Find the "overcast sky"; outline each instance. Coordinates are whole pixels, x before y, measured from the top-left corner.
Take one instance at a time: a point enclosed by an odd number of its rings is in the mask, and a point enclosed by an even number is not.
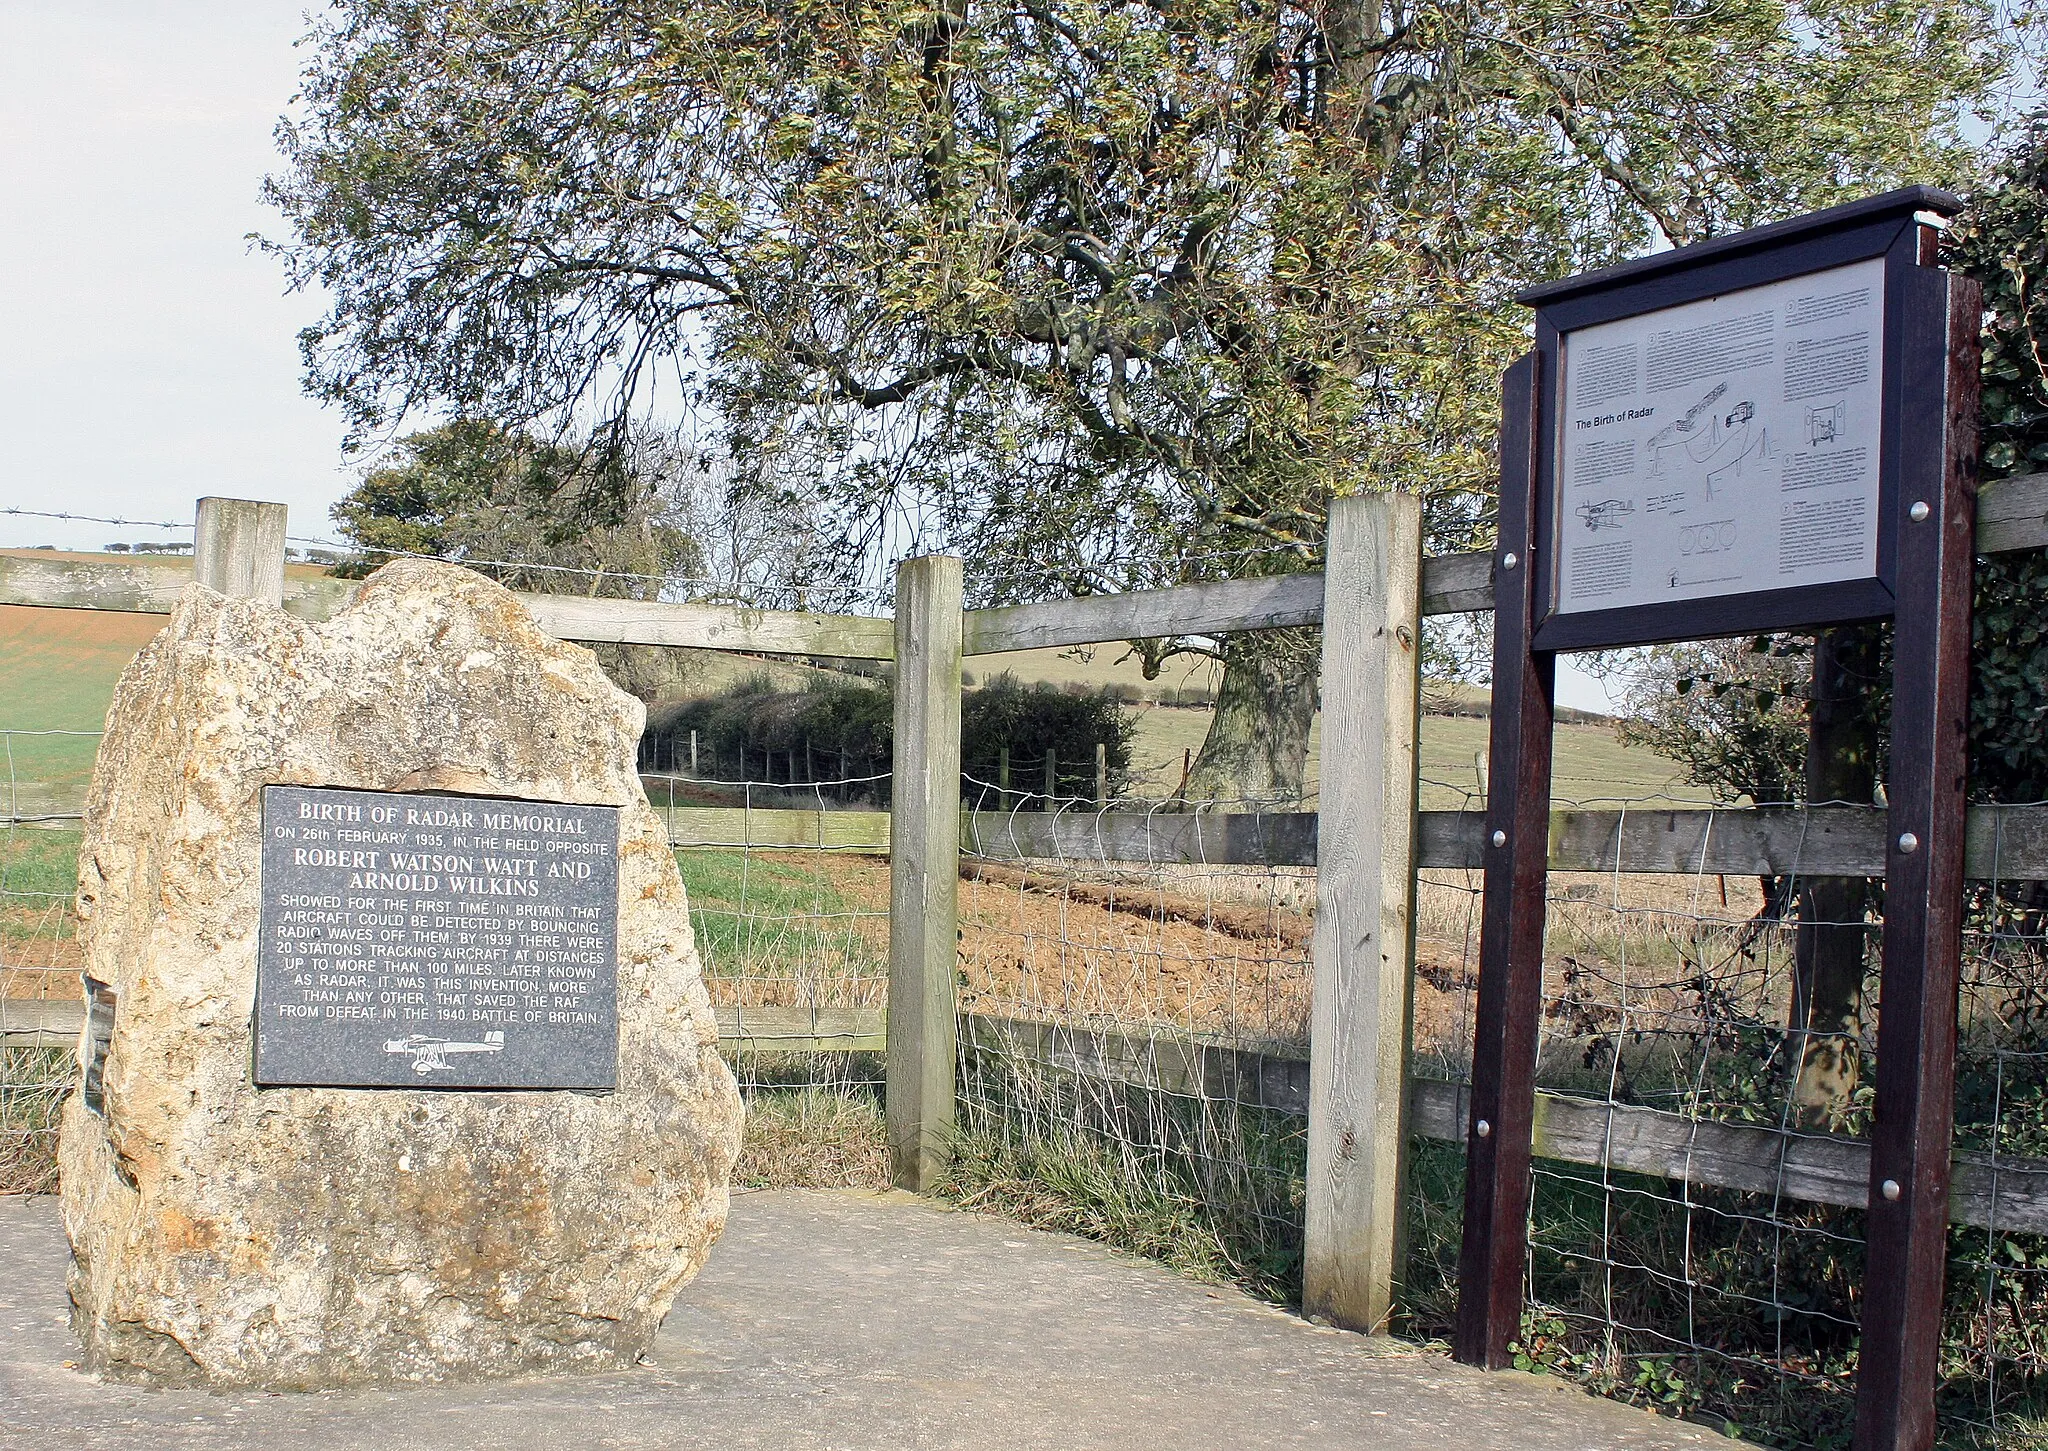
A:
[[[320,313],[316,297],[286,294],[278,264],[248,248],[248,233],[279,233],[278,219],[257,200],[262,177],[275,165],[272,130],[296,88],[304,6],[296,0],[155,0],[0,0],[0,271],[7,301],[0,320],[0,507],[189,524],[198,496],[216,494],[286,502],[293,536],[328,536],[328,509],[354,478],[340,456],[341,422],[301,393],[295,333]],[[0,514],[0,548],[46,544],[79,549],[190,533]],[[1607,709],[1600,686],[1567,666],[1559,677],[1561,703]]]
[[[0,343],[1,506],[189,523],[198,495],[223,494],[287,502],[293,534],[326,534],[328,507],[349,482],[340,465],[340,424],[300,392],[294,333],[319,313],[315,298],[285,295],[277,263],[249,250],[246,234],[276,227],[256,195],[273,156],[271,130],[295,88],[302,4],[243,0],[145,4],[127,0],[0,0],[0,272],[8,280]],[[159,535],[155,530],[0,516],[0,545],[97,546]]]

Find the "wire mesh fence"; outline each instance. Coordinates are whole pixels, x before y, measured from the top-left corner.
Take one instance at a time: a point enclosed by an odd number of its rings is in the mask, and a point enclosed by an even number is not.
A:
[[[1304,1097],[1314,873],[1305,868],[1020,855],[1027,841],[1044,840],[1043,812],[1062,817],[1057,835],[1087,842],[1107,809],[1081,797],[1052,798],[970,776],[968,787],[1011,808],[977,821],[978,850],[963,855],[960,891],[961,1139],[950,1188],[962,1199],[1103,1238],[1285,1298],[1300,1281],[1306,1119]],[[1135,801],[1126,795],[1115,809],[1177,811],[1180,803]],[[1294,1061],[1299,1073],[1273,1072],[1265,1060]]]
[[[1875,1037],[1860,1037],[1835,1060],[1850,1065],[1822,1122],[1800,1098],[1810,1034],[1790,1024],[1800,935],[1818,924],[1794,911],[1799,883],[1718,874],[1631,874],[1618,860],[1610,873],[1553,872],[1548,883],[1538,1089],[1588,1110],[1601,1142],[1590,1164],[1539,1154],[1532,1172],[1529,1246],[1519,1364],[1567,1374],[1600,1391],[1781,1443],[1823,1444],[1846,1434],[1853,1412],[1856,1325],[1864,1271],[1861,1211],[1809,1203],[1769,1162],[1791,1137],[1855,1128],[1869,1098],[1855,1083]],[[1467,1076],[1478,965],[1479,873],[1425,870],[1419,879],[1415,1051],[1418,1073],[1462,1083]],[[1418,1146],[1409,1310],[1411,1331],[1449,1334],[1462,1166],[1459,1145]],[[1769,1190],[1718,1187],[1709,1168],[1691,1166],[1701,1126],[1717,1123],[1766,1130],[1754,1143]],[[1671,1177],[1617,1169],[1608,1149],[1626,1134],[1659,1137],[1679,1171]],[[1876,915],[1840,925],[1857,936],[1856,959],[1875,966]],[[1573,804],[1625,813],[1671,806],[1656,800]]]
[[[50,1192],[56,1184],[55,1142],[58,1112],[76,1077],[75,1041],[81,992],[73,907],[82,787],[80,758],[88,771],[98,733],[69,731],[0,731],[0,756],[6,768],[6,815],[0,822],[0,1193]]]
[[[1596,1391],[1789,1446],[1844,1443],[1853,1419],[1865,1258],[1862,1209],[1825,1200],[1799,1166],[1869,1128],[1878,1013],[1882,883],[1859,883],[1855,915],[1835,917],[1795,861],[1789,874],[1554,872],[1549,884],[1539,1079],[1553,1122],[1534,1162],[1521,1364],[1572,1377]],[[1304,1071],[1314,870],[1100,859],[1086,853],[1093,803],[1035,800],[1011,784],[1016,815],[1051,807],[1068,818],[1062,830],[978,828],[961,882],[961,1151],[951,1188],[965,1200],[1100,1237],[1287,1299],[1299,1297],[1304,1163]],[[1997,1175],[2032,1175],[2048,1155],[2042,888],[1993,882],[1972,888],[1955,1142],[1991,1175],[1988,1220],[1953,1228],[1941,1407],[1944,1444],[2033,1445],[2042,1429],[2048,1245],[2030,1224],[2002,1224]],[[1468,1080],[1478,973],[1481,880],[1477,871],[1428,869],[1419,874],[1413,1072],[1453,1087]],[[1463,1171],[1461,1130],[1434,1125],[1414,1140],[1398,1329],[1424,1340],[1449,1336],[1454,1317]],[[1850,1019],[1828,1026],[1813,1003],[1813,939],[1826,933],[1855,963]],[[1472,784],[1425,782],[1426,805],[1480,809]],[[1562,803],[1623,813],[1670,808],[1668,799]],[[1021,858],[1022,849],[1053,839],[1078,844],[1066,856]],[[1748,1164],[1728,1174],[1729,1144]]]
[[[1554,872],[1549,879],[1539,1089],[1592,1112],[1595,1164],[1542,1155],[1534,1161],[1521,1364],[1569,1375],[1604,1393],[1723,1425],[1773,1445],[1845,1444],[1854,1416],[1858,1329],[1867,1265],[1862,1208],[1822,1202],[1798,1167],[1830,1144],[1869,1133],[1880,1004],[1881,881],[1846,883],[1805,874],[1796,860],[1784,876]],[[2033,1445],[2041,1438],[2048,1380],[2043,1378],[2043,1235],[1999,1218],[2013,1202],[1996,1183],[2038,1170],[2043,1149],[2042,928],[2039,884],[1973,883],[1964,945],[1955,1145],[1988,1171],[1988,1223],[1952,1225],[1940,1409],[1943,1444]],[[1415,1072],[1459,1082],[1467,1076],[1478,965],[1479,873],[1426,870],[1419,875]],[[1456,1144],[1418,1142],[1409,1221],[1413,1245],[1406,1296],[1410,1333],[1447,1335],[1452,1319],[1462,1155]],[[1709,1164],[1717,1125],[1741,1126],[1752,1172],[1725,1176]],[[1654,1175],[1613,1167],[1625,1139],[1655,1134],[1671,1169]],[[1852,980],[1833,1008],[1815,1002],[1818,953],[1846,956]],[[1577,802],[1624,814],[1669,807],[1668,801]]]
[[[889,774],[827,775],[797,788],[787,781],[738,781],[669,771],[642,775],[650,800],[666,818],[690,904],[693,931],[711,1001],[749,1108],[748,1144],[738,1172],[744,1182],[783,1185],[884,1185],[887,1177],[883,1134],[884,1020],[888,980],[890,881],[884,831],[863,844],[762,846],[755,812],[842,809],[848,800],[886,800]]]
[[[1538,1086],[1594,1130],[1577,1155],[1540,1151],[1534,1169],[1521,1360],[1625,1399],[1729,1426],[1773,1444],[1829,1446],[1845,1440],[1853,1406],[1865,1258],[1861,1209],[1812,1200],[1789,1168],[1799,1147],[1868,1132],[1876,1038],[1881,882],[1830,897],[1801,875],[1639,874],[1617,861],[1605,872],[1557,872],[1550,878]],[[960,867],[958,1144],[949,1190],[966,1202],[1101,1237],[1287,1301],[1300,1296],[1314,868],[1214,863],[1082,849],[1109,813],[1228,814],[1256,803],[1188,803],[1186,760],[1100,780],[1091,761],[1038,761],[968,762],[965,803],[1017,823],[1011,840],[984,819]],[[824,815],[886,805],[889,776],[804,747],[725,778],[683,770],[673,748],[643,778],[675,837],[708,988],[750,1105],[748,1176],[756,1182],[879,1182],[890,887],[885,830],[833,840]],[[1955,1142],[1992,1176],[1991,1213],[1951,1229],[1941,1434],[1947,1444],[2034,1444],[2048,1424],[2048,1237],[2027,1222],[2002,1223],[1998,1178],[2035,1174],[2048,1149],[2048,889],[1997,879],[1970,888]],[[52,1187],[55,1113],[73,1078],[72,1034],[45,1028],[78,1002],[72,909],[81,789],[96,732],[0,731],[8,775],[0,892],[0,1191]],[[1469,1078],[1483,896],[1478,872],[1427,868],[1419,873],[1412,1048],[1416,1076],[1453,1086]],[[1454,1317],[1463,1146],[1426,1132],[1414,1140],[1398,1329],[1423,1339],[1447,1335]],[[1853,1015],[1808,1027],[1815,940],[1853,963]],[[1730,1187],[1699,1166],[1709,1129],[1750,1131],[1763,1181]],[[1468,779],[1423,781],[1425,808],[1481,809],[1483,764]],[[1669,1146],[1669,1173],[1625,1169],[1610,1148],[1652,1130]],[[817,813],[815,840],[758,831],[759,814]],[[1682,804],[1641,797],[1577,803],[1625,813]],[[1080,844],[1049,856],[1025,850],[1050,838]]]
[[[1994,1187],[2023,1178],[2048,1160],[2048,950],[2048,883],[1994,879],[1971,885],[1967,907],[1958,1053],[1956,1137],[1957,1149],[1980,1155]],[[2003,1442],[2048,1437],[2048,1235],[2018,1228],[1994,1191],[1993,1212],[1981,1226],[1951,1225],[1944,1366],[1944,1418]]]

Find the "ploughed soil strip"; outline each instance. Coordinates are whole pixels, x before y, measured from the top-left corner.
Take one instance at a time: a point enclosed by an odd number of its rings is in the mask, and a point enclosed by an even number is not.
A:
[[[960,867],[961,878],[1065,897],[1115,912],[1130,913],[1157,921],[1174,921],[1227,934],[1248,941],[1275,941],[1292,950],[1307,947],[1313,938],[1313,919],[1306,914],[1223,902],[1202,901],[1135,884],[1113,884],[1083,881],[1052,873],[963,858]]]

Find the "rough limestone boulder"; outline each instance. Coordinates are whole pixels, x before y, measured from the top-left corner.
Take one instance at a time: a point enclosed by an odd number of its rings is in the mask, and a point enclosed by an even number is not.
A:
[[[111,989],[116,1010],[104,1054],[82,1046],[98,1106],[74,1094],[62,1123],[61,1166],[75,1321],[91,1368],[128,1380],[232,1386],[317,1387],[631,1365],[722,1229],[742,1117],[734,1080],[721,1059],[676,867],[634,769],[643,708],[608,682],[588,651],[547,638],[513,594],[461,568],[400,561],[372,575],[348,609],[323,626],[194,586],[120,680],[90,789],[78,896],[86,974]],[[279,784],[454,793],[621,806],[617,1088],[613,1093],[253,1087],[251,1073],[263,786]]]

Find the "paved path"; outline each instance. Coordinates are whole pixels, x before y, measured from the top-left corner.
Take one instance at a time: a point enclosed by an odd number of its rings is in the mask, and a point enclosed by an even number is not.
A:
[[[0,1199],[0,1446],[12,1451],[274,1448],[285,1451],[465,1451],[469,1448],[777,1448],[972,1448],[976,1451],[1156,1447],[1185,1451],[1294,1447],[1388,1448],[1392,1451],[1564,1451],[1598,1447],[1730,1451],[1737,1443],[1530,1376],[1476,1372],[1399,1345],[1320,1328],[1231,1291],[1209,1288],[1081,1241],[936,1207],[905,1195],[781,1192],[736,1195],[730,1227],[704,1274],[679,1298],[648,1365],[633,1373],[471,1386],[283,1395],[142,1390],[98,1383],[65,1364],[77,1353],[65,1322],[62,1235],[50,1200]]]

